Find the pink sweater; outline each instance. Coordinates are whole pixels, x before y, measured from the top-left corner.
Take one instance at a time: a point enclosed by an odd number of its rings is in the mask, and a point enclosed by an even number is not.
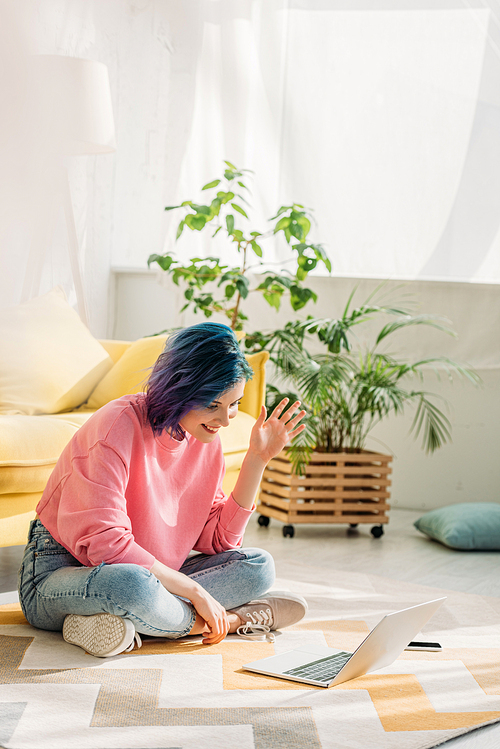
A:
[[[155,559],[178,571],[191,550],[212,554],[239,547],[251,512],[239,506],[231,495],[227,498],[221,487],[224,471],[224,461],[219,437],[207,445],[190,436],[179,443],[165,433],[156,438],[145,418],[144,395],[128,395],[111,402],[96,412],[76,433],[61,455],[37,508],[39,518],[55,539],[87,567],[102,563],[134,563],[150,569]]]

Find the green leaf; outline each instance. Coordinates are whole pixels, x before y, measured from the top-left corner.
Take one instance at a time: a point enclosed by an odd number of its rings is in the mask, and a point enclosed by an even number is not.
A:
[[[247,214],[242,207],[235,203],[231,203],[231,205],[233,208],[235,210],[246,218],[248,219],[248,215]]]
[[[219,198],[214,198],[216,199],[212,200],[210,208],[211,208],[211,214],[210,218],[212,218],[215,216],[219,215],[222,202]]]
[[[224,291],[226,299],[231,299],[236,291],[236,287],[232,284],[227,284]]]
[[[238,193],[236,196],[237,197],[247,205],[247,206],[251,206],[250,202],[242,195]]]
[[[288,228],[291,222],[291,218],[289,217],[283,217],[277,224],[274,230],[274,233],[277,233],[279,231],[284,230]]]
[[[251,242],[251,245],[256,255],[261,258],[263,255],[262,249],[258,243],[255,240]]]
[[[284,276],[280,276],[276,274],[269,274],[259,286],[258,290],[265,289],[281,290],[282,293],[285,288],[289,289],[292,283],[292,282],[288,277]]]
[[[275,291],[271,292],[272,291],[265,291],[263,294],[264,298],[269,305],[279,311],[281,300],[281,294]]]
[[[302,281],[306,278],[309,272],[313,270],[316,266],[317,262],[316,258],[312,258],[307,256],[304,254],[298,257],[298,261],[297,278]]]
[[[302,216],[298,218],[297,219],[297,224],[301,227],[303,236],[304,240],[305,238],[309,232],[311,227],[311,223],[307,217],[306,216]]]
[[[192,217],[190,227],[195,230],[200,231],[203,229],[207,221],[207,217],[202,214],[197,214]]]
[[[322,261],[330,274],[332,270],[332,265],[330,260],[328,256],[321,245],[317,244],[309,245],[314,251],[318,260]]]
[[[182,233],[185,225],[185,221],[183,219],[179,224],[176,234],[176,241],[178,240]]]
[[[296,311],[304,307],[311,299],[315,302],[317,301],[317,296],[311,289],[300,287],[295,285],[291,287],[290,292],[291,294],[290,301],[292,308]]]
[[[228,160],[224,160],[224,163],[231,169],[237,171],[237,167],[229,161]]]
[[[196,297],[194,301],[196,302],[197,307],[201,309],[203,308],[210,307],[210,306],[213,302],[213,295],[211,294],[203,294],[202,296]]]
[[[167,271],[171,268],[172,263],[176,262],[173,257],[167,254],[163,256],[154,254],[148,258],[148,267],[154,262],[156,262],[162,270]]]
[[[243,182],[239,181],[238,180],[238,185],[243,188],[247,190],[248,190],[248,188]]]
[[[228,191],[230,192],[219,191],[217,194],[217,198],[219,198],[223,204],[225,204],[231,201],[235,196],[234,192]]]
[[[451,424],[447,417],[433,404],[428,399],[425,393],[411,393],[412,398],[418,398],[418,405],[413,423],[409,431],[414,433],[416,439],[423,429],[423,438],[422,445],[427,453],[432,453],[446,443],[451,441]]]
[[[275,216],[271,217],[268,221],[272,221],[276,219],[285,212],[289,210],[290,210],[291,207],[289,206],[282,206],[278,211]]]
[[[229,234],[232,234],[234,230],[234,217],[231,213],[226,216],[226,222],[227,230]]]
[[[216,179],[211,182],[208,183],[202,187],[202,190],[206,190],[217,186],[219,185],[221,181],[220,179]]]
[[[222,226],[218,226],[212,236],[213,239],[222,228]]]
[[[193,203],[191,207],[196,213],[201,214],[208,216],[212,215],[212,211],[211,206],[201,205],[195,204]]]
[[[220,287],[223,284],[229,281],[232,282],[234,278],[235,274],[234,270],[233,269],[223,273],[219,280],[218,286]],[[236,272],[236,275],[239,274],[239,268]]]
[[[249,282],[247,278],[243,276],[240,276],[235,283],[237,289],[243,299],[247,298],[249,291]]]
[[[163,209],[166,211],[168,211],[173,210],[182,206],[168,206]]]
[[[456,333],[446,324],[448,321],[435,315],[424,314],[416,316],[407,315],[392,323],[387,324],[380,332],[376,340],[377,346],[384,338],[398,330],[409,326],[420,325],[427,325],[450,335],[456,338]]]
[[[226,179],[226,180],[230,181],[234,179],[235,179],[235,175],[232,171],[226,170],[225,169],[224,176]]]

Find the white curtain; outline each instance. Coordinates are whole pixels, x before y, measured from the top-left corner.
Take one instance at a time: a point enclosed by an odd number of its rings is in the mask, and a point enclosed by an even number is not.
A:
[[[95,59],[108,65],[113,99],[117,145],[116,155],[75,158],[70,177],[93,331],[105,333],[109,266],[146,267],[148,255],[172,248],[184,259],[195,254],[221,254],[228,262],[236,259],[223,242],[214,245],[208,236],[186,232],[178,243],[173,242],[179,216],[162,208],[187,198],[202,198],[199,187],[220,174],[224,158],[254,171],[252,186],[253,227],[262,230],[279,205],[296,200],[314,210],[313,239],[324,244],[337,276],[500,283],[500,5],[498,0],[184,0],[26,0],[22,3],[0,0],[0,87],[3,99],[19,107],[23,97],[12,73],[24,45],[28,54],[60,54]],[[30,181],[29,151],[20,147],[21,189],[12,192],[13,159],[0,184],[0,218],[0,304],[17,303],[28,252],[29,214],[17,205]],[[63,227],[56,228],[51,255],[47,254],[42,292],[59,282],[70,286]],[[2,118],[1,153],[11,155],[13,117]],[[266,261],[283,262],[287,248],[267,242]],[[5,8],[26,10],[14,23]]]
[[[500,106],[499,3],[440,0],[433,2],[322,2],[315,0],[288,2],[245,0],[238,2],[201,2],[201,35],[198,28],[196,69],[192,79],[193,115],[185,144],[178,181],[172,187],[172,196],[179,200],[201,196],[197,187],[218,175],[224,157],[255,171],[254,205],[258,221],[264,221],[280,203],[295,201],[315,209],[315,240],[323,242],[332,259],[336,276],[500,282]],[[178,243],[177,251],[213,252],[211,241],[193,236]],[[177,217],[172,216],[166,247],[171,250]],[[221,241],[217,252],[225,252]],[[276,248],[279,258],[285,249]]]

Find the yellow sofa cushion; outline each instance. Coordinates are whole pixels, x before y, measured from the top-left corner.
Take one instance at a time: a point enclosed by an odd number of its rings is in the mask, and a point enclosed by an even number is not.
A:
[[[163,350],[167,339],[167,335],[161,335],[139,339],[131,344],[93,391],[85,407],[93,410],[101,407],[110,401],[125,395],[140,392],[144,389],[144,385],[156,360]]]
[[[254,373],[253,379],[246,384],[245,391],[240,404],[240,410],[252,415],[256,420],[259,416],[261,405],[265,403],[265,364],[269,358],[269,354],[266,350],[255,354],[246,355],[246,359],[252,368]]]
[[[31,493],[21,494],[16,493],[7,495],[0,495],[0,547],[20,545],[26,544],[29,525],[35,516],[35,508],[40,498],[40,493],[30,494]]]
[[[92,412],[75,412],[66,414],[28,416],[22,415],[11,416],[5,415],[0,417],[0,496],[17,492],[24,493],[40,492],[44,490],[47,481],[62,451],[73,435],[92,414]]]
[[[0,311],[0,414],[21,414],[26,415],[49,414],[72,410],[84,403],[97,384],[112,366],[112,360],[99,342],[94,338],[67,301],[62,288],[56,288],[47,294],[14,307],[6,308]]]

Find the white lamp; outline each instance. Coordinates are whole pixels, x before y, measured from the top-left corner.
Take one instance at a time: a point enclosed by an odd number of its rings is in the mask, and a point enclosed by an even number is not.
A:
[[[110,153],[116,149],[110,88],[107,67],[101,63],[85,59],[51,55],[31,57],[32,71],[34,126],[39,147],[46,157],[45,169],[58,171],[54,186],[53,206],[42,210],[38,223],[42,225],[35,229],[23,289],[23,301],[38,294],[46,249],[52,238],[54,224],[58,208],[63,205],[66,219],[69,252],[80,317],[88,326],[88,316],[82,277],[77,237],[65,156]]]

